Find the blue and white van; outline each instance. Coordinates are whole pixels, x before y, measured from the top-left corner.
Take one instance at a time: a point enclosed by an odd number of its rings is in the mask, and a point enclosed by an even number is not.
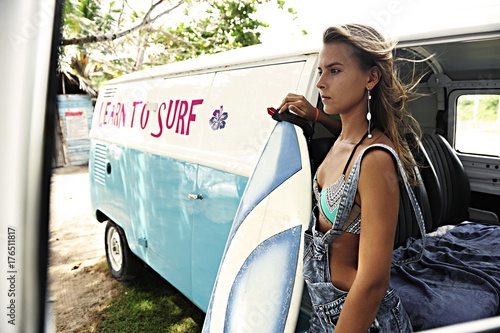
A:
[[[112,80],[102,87],[95,108],[91,132],[91,151],[89,164],[92,210],[98,222],[107,222],[105,245],[108,264],[113,276],[120,280],[132,278],[138,259],[148,265],[185,295],[202,310],[207,310],[232,225],[256,166],[279,123],[268,115],[267,108],[278,105],[288,92],[304,95],[312,103],[321,107],[316,88],[319,42],[300,41],[295,49],[259,45],[144,70]],[[480,225],[499,230],[500,194],[500,23],[401,38],[395,55],[425,61],[403,65],[400,70],[404,76],[415,68],[424,76],[419,85],[420,98],[410,101],[409,108],[422,127],[424,134],[419,151],[414,153],[422,165],[421,173],[423,185],[416,189],[425,216],[429,242],[446,234],[443,228],[459,230],[464,225]],[[300,134],[307,128],[296,128],[302,152],[312,162],[306,168],[315,168],[336,138],[320,125],[316,123],[312,139]],[[407,307],[417,331],[496,316],[500,313],[479,306],[468,318],[450,312],[448,322],[428,321],[410,301]],[[394,249],[416,242],[422,237],[410,216],[398,226]],[[498,246],[491,254],[492,284],[500,286],[500,262],[495,262],[493,257],[500,254]],[[479,331],[479,327],[500,327],[500,318],[480,322],[467,332]],[[300,312],[305,319],[310,309],[305,293]],[[428,305],[446,314],[446,298],[440,298],[444,303]],[[306,203],[312,198],[310,192],[296,190]],[[410,289],[401,299],[411,298],[416,289]],[[433,286],[438,292],[453,286]],[[305,330],[303,321],[299,320],[297,331]],[[474,248],[491,248],[494,241]],[[269,172],[277,172],[276,165],[268,165]],[[403,203],[399,209],[403,215],[407,208]],[[287,217],[276,213],[276,219]],[[290,208],[283,204],[282,211]]]

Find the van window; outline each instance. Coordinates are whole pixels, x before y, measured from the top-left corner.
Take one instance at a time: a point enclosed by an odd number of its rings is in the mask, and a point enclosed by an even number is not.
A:
[[[466,94],[458,96],[456,104],[456,121],[455,148],[458,152],[474,154],[500,156],[500,94]]]

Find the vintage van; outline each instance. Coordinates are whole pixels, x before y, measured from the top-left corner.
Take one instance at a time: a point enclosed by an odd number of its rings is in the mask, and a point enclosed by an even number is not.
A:
[[[132,278],[139,260],[151,267],[203,310],[207,310],[221,260],[233,221],[255,167],[278,122],[269,116],[267,108],[278,105],[287,92],[305,95],[311,103],[321,106],[316,88],[319,41],[292,43],[301,47],[296,49],[259,45],[144,70],[112,80],[102,87],[95,108],[91,132],[91,151],[89,165],[92,210],[98,222],[106,222],[105,246],[108,263],[113,276],[120,280]],[[487,249],[479,261],[462,263],[477,270],[472,281],[483,280],[468,287],[466,282],[471,276],[459,278],[460,288],[445,278],[457,273],[432,272],[432,267],[445,265],[413,266],[407,270],[393,269],[394,280],[404,282],[413,269],[417,283],[413,289],[401,289],[402,299],[416,297],[404,304],[417,331],[487,318],[462,331],[475,332],[499,329],[500,269],[498,240],[495,235],[486,240],[488,234],[498,235],[500,208],[500,24],[489,25],[401,37],[395,55],[421,61],[402,65],[399,69],[403,77],[415,69],[424,76],[418,87],[422,96],[410,102],[409,108],[422,127],[424,135],[415,156],[421,164],[422,186],[415,189],[425,216],[428,248],[424,262],[440,259],[432,257],[434,240],[452,236],[463,249],[473,238],[477,240],[470,253]],[[318,165],[336,137],[316,123],[313,138],[302,137],[313,168]],[[418,246],[421,236],[413,218],[408,216],[399,226],[395,241],[395,256],[400,247]],[[489,288],[479,294],[482,301],[490,295],[491,301],[475,305],[470,303],[470,298],[460,298],[460,290],[476,289],[487,279]],[[453,310],[446,301],[452,299],[467,302],[468,315]],[[453,230],[463,231],[464,226],[481,226],[488,230],[466,231],[467,240],[458,240]],[[311,307],[305,293],[300,315],[306,319]],[[308,326],[300,319],[296,331],[304,331]],[[301,124],[304,132],[312,130],[313,124]],[[402,201],[399,209],[403,215],[408,208]],[[439,284],[433,275],[451,283]],[[310,201],[310,193],[296,192]],[[418,284],[427,286],[425,290],[418,290]],[[430,309],[421,310],[424,302]],[[449,247],[449,254],[457,250]],[[439,292],[453,290],[452,294]]]

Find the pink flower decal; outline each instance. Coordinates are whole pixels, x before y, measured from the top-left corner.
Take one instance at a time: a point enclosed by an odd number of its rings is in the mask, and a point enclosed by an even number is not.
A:
[[[216,109],[213,113],[213,117],[210,119],[209,123],[211,127],[214,131],[225,128],[226,122],[228,116],[227,112],[223,112],[223,106],[220,106],[220,109]]]

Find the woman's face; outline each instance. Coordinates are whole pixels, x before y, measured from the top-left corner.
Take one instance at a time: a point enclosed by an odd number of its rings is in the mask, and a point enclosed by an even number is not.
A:
[[[349,45],[339,42],[335,42],[323,45],[319,55],[319,64],[318,68],[319,74],[319,79],[317,84],[324,106],[324,111],[328,114],[345,114],[359,110],[366,111],[367,105],[367,99],[366,90],[367,84],[370,80],[369,71],[362,70],[352,49]]]

